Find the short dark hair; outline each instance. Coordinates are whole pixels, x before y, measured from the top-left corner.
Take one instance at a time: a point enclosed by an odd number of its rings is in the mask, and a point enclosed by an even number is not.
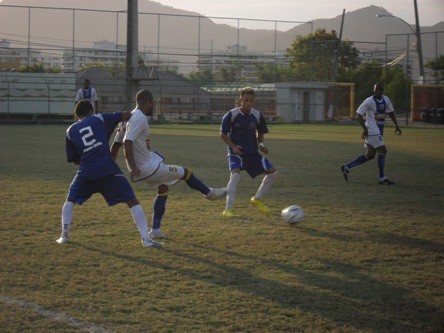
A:
[[[145,89],[144,90],[140,90],[136,95],[136,102],[139,103],[145,102],[147,101],[151,101],[153,98],[153,94],[149,91]]]
[[[254,95],[255,97],[255,92],[253,88],[249,86],[246,86],[242,88],[241,87],[240,94],[241,97],[245,95]]]
[[[77,103],[74,108],[74,114],[77,119],[80,119],[85,117],[93,113],[94,111],[93,107],[89,101],[82,100]]]

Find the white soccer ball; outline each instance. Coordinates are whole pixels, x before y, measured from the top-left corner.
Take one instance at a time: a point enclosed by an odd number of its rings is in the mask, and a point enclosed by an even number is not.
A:
[[[282,210],[281,215],[282,219],[289,224],[291,224],[300,223],[304,218],[304,212],[302,208],[298,205],[292,205]]]

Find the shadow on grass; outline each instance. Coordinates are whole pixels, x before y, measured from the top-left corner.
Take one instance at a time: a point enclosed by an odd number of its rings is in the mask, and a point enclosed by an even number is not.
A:
[[[173,271],[192,279],[221,287],[237,290],[255,297],[268,300],[285,309],[296,310],[323,318],[359,330],[404,332],[435,331],[444,324],[444,315],[440,310],[414,298],[407,290],[395,287],[372,278],[361,272],[362,268],[353,265],[321,258],[315,259],[323,268],[310,270],[302,269],[271,260],[206,246],[188,245],[206,256],[195,255],[168,249],[160,250],[180,259],[205,265],[209,268],[204,272],[199,269],[180,268],[162,263],[156,260],[119,253],[77,243],[70,244],[107,256],[155,268]],[[225,258],[232,257],[237,263],[239,259],[253,261],[256,265],[264,265],[271,270],[279,270],[295,276],[293,281],[299,282],[300,286],[290,285],[258,276],[247,269],[240,269],[209,258],[210,253],[223,254]]]
[[[400,246],[419,249],[436,254],[444,255],[444,244],[414,237],[402,236],[392,233],[364,230],[360,230],[361,232],[365,232],[365,236],[360,237],[356,235],[356,232],[351,235],[322,231],[313,228],[301,227],[300,230],[314,237],[328,238],[346,242],[360,243],[364,241],[376,243],[382,243],[392,245],[396,244]]]

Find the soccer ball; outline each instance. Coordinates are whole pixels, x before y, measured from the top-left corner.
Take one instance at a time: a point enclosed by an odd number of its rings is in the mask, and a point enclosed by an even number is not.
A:
[[[302,208],[300,206],[296,205],[292,205],[282,210],[281,215],[282,219],[289,224],[293,224],[298,223],[302,221],[304,217],[304,212]]]

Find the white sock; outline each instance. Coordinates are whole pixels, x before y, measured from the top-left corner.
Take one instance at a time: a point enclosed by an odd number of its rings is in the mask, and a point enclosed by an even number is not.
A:
[[[271,187],[275,180],[277,176],[277,171],[273,172],[275,173],[269,174],[268,174],[264,177],[262,182],[258,189],[258,190],[254,197],[256,198],[254,199],[261,199],[268,191]]]
[[[62,214],[61,218],[62,222],[62,235],[65,235],[69,236],[70,228],[72,221],[73,217],[73,213],[75,204],[73,202],[69,201],[65,201],[65,202],[62,209]]]
[[[139,204],[138,204],[132,207],[131,208],[131,213],[134,221],[138,229],[142,239],[144,240],[148,239],[148,225],[146,217],[143,209],[141,205]]]
[[[234,204],[235,193],[237,184],[238,183],[240,178],[240,174],[238,173],[231,173],[229,182],[227,186],[226,209],[229,210],[227,209],[232,209]]]

